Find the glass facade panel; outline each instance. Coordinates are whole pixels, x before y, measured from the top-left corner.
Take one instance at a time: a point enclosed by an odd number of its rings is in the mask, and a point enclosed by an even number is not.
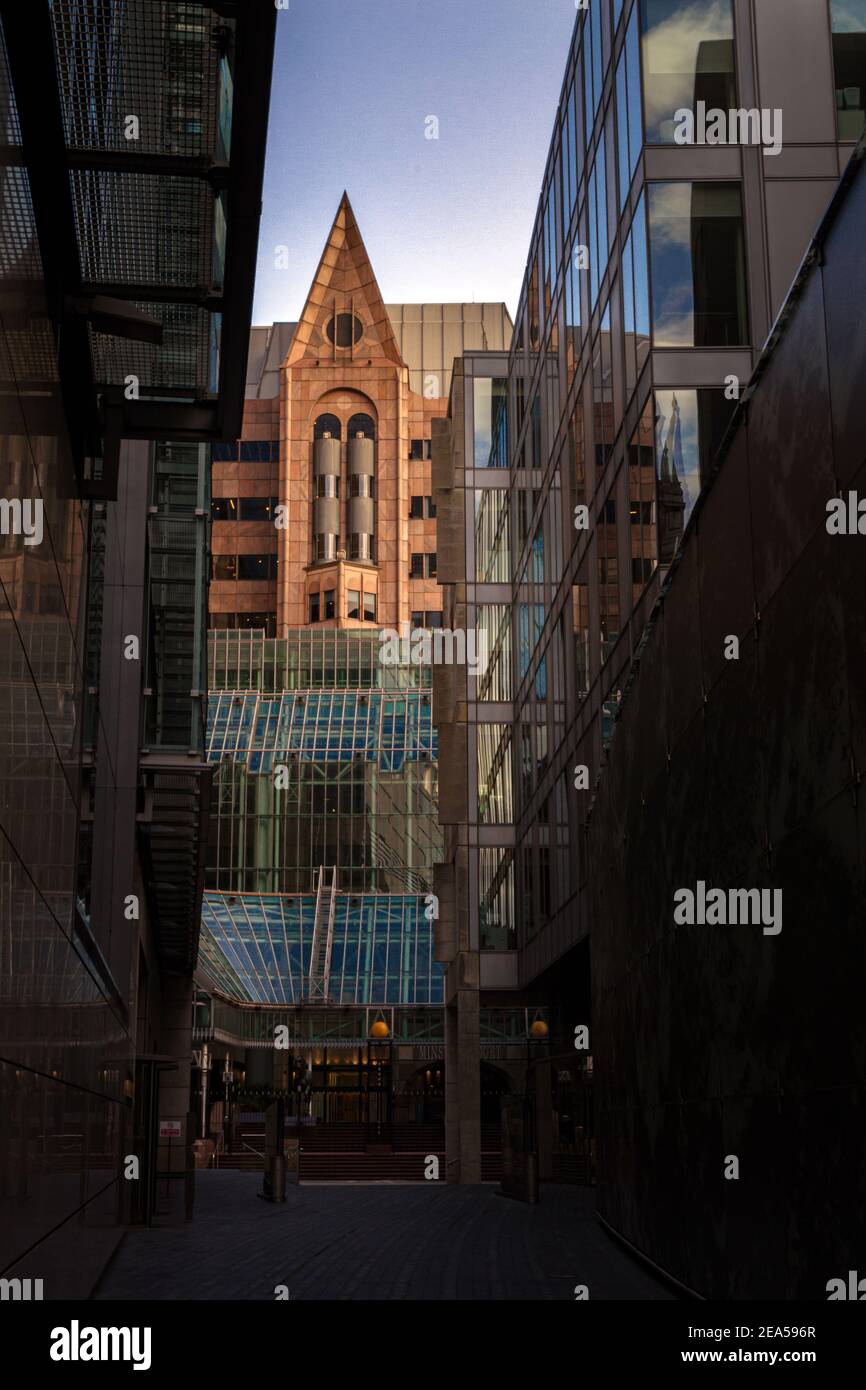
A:
[[[656,485],[652,410],[648,401],[628,447],[628,477],[632,575],[632,600],[635,604],[658,565],[658,543],[656,521]]]
[[[695,112],[698,101],[704,101],[707,108],[719,108],[726,111],[737,107],[734,56],[733,24],[730,0],[640,0],[646,138],[648,143],[674,144],[675,113],[682,108]]]
[[[509,824],[513,822],[511,734],[511,725],[486,723],[477,725],[477,740],[478,817],[481,824]]]
[[[509,493],[503,488],[487,488],[475,493],[475,576],[478,581],[492,583],[506,583],[511,577],[510,556],[511,547],[510,502]]]
[[[643,141],[641,87],[637,5],[630,18],[625,42],[622,48],[616,71],[616,96],[619,185],[619,207],[624,207],[628,193],[638,162]]]
[[[655,183],[648,186],[653,309],[653,340],[656,347],[738,346],[749,343],[744,239],[740,184],[731,183]]]
[[[650,328],[649,277],[647,249],[645,200],[642,195],[624,246],[622,267],[623,285],[623,312],[625,336],[626,382],[627,399],[631,394],[649,353]]]
[[[517,940],[516,928],[517,914],[514,850],[497,848],[482,848],[479,852],[479,928],[481,950],[507,950],[516,948]]]
[[[605,139],[602,131],[589,181],[587,201],[589,226],[590,290],[590,309],[594,308],[602,280],[607,266],[609,254],[608,212],[607,205],[605,154]]]
[[[659,558],[662,563],[669,563],[676,551],[714,457],[737,402],[726,400],[723,389],[681,389],[655,392],[655,451],[658,480],[659,539]]]
[[[866,0],[831,0],[835,81],[835,96],[838,136],[840,140],[858,140],[862,134],[866,120]]]
[[[502,438],[503,432],[507,431],[507,378],[475,377],[474,382],[474,467],[508,467],[507,440]]]

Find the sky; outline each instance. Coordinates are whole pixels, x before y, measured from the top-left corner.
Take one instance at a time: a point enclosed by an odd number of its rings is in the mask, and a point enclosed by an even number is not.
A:
[[[256,324],[299,318],[343,191],[348,191],[385,303],[505,301],[514,317],[576,13],[575,0],[293,0],[278,15],[254,318]],[[430,116],[438,120],[438,139],[425,138]]]

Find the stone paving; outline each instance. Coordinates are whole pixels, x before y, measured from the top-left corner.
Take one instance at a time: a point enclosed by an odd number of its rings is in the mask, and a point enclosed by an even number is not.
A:
[[[257,1198],[262,1178],[257,1174],[205,1170],[197,1174],[196,1216],[191,1226],[130,1231],[98,1287],[95,1298],[128,1300],[273,1300],[276,1285],[286,1285],[291,1300],[575,1300],[575,1285],[587,1285],[590,1300],[668,1300],[675,1295],[609,1237],[593,1216],[594,1192],[587,1188],[545,1185],[537,1207],[501,1197],[494,1186],[459,1187],[442,1184],[313,1185],[289,1186],[285,1205],[272,1205]]]

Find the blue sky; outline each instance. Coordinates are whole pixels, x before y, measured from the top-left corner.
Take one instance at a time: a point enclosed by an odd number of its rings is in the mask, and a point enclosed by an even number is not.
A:
[[[348,190],[385,302],[505,300],[514,315],[576,11],[574,0],[294,0],[278,17],[254,323],[298,318],[344,187]],[[428,116],[439,118],[439,140],[424,138]],[[288,247],[288,267],[276,269],[275,250]]]

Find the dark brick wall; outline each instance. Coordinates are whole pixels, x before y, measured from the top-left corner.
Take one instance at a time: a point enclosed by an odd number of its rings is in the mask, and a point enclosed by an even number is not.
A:
[[[600,1213],[635,1245],[705,1297],[825,1299],[827,1281],[854,1269],[866,1276],[866,990],[866,537],[828,536],[825,504],[839,489],[866,497],[866,170],[861,168],[826,239],[824,264],[816,265],[696,520],[627,696],[591,818],[593,1004]],[[764,937],[760,926],[674,926],[674,892],[701,879],[714,888],[781,888],[784,914],[782,934]],[[740,661],[722,659],[727,634],[741,638]],[[724,1179],[725,1156],[739,1156],[740,1180]]]

